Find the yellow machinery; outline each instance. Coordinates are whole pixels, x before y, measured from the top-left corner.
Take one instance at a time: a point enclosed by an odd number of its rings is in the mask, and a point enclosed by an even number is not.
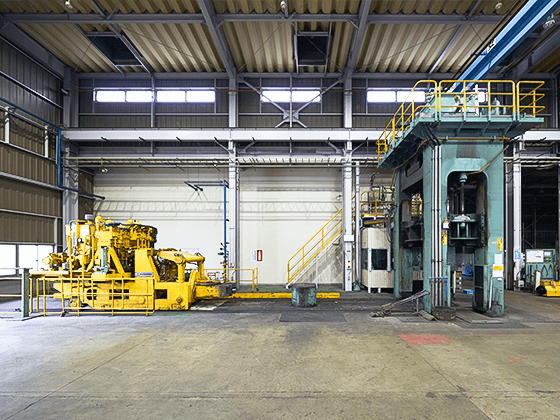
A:
[[[547,297],[556,297],[560,296],[560,282],[552,280],[541,280],[539,285],[536,289],[536,293]]]
[[[157,228],[140,224],[131,220],[126,223],[113,222],[109,219],[105,221],[98,215],[94,220],[92,216],[87,221],[73,221],[66,226],[67,252],[51,254],[42,261],[49,266],[48,270],[32,271],[31,275],[37,284],[46,280],[56,292],[53,297],[69,303],[70,309],[85,307],[102,310],[187,310],[195,300],[227,297],[231,295],[231,285],[218,280],[211,280],[204,272],[204,257],[199,254],[194,255],[173,249],[154,249],[157,233]]]

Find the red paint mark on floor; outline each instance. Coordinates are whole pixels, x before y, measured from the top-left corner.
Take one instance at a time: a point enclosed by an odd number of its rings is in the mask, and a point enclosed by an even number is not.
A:
[[[413,349],[415,345],[423,344],[421,345],[444,344],[453,344],[453,342],[443,335],[425,334],[399,334],[399,337],[409,344]]]
[[[512,357],[508,358],[512,361],[516,362],[520,362],[521,360],[522,359],[510,358]]]

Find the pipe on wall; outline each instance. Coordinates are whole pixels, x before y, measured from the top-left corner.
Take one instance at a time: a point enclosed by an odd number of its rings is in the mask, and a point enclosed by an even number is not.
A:
[[[105,199],[105,197],[74,189],[62,185],[62,169],[61,148],[62,142],[61,127],[46,120],[28,111],[9,101],[4,98],[0,97],[0,101],[2,101],[11,106],[47,124],[55,129],[57,134],[57,157],[56,161],[57,167],[57,186],[59,189],[74,192],[80,195],[103,200]]]

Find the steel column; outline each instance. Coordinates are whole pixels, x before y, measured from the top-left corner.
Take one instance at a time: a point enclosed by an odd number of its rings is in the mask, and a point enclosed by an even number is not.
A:
[[[240,268],[239,260],[239,170],[234,160],[229,163],[229,243],[229,260],[230,268]],[[228,147],[230,157],[235,157],[236,153],[236,146],[234,142],[230,140]],[[239,277],[235,271],[232,276],[236,281],[238,290],[239,288]]]
[[[64,167],[63,170],[63,186],[76,191],[72,191],[65,189],[62,194],[63,204],[63,224],[68,225],[73,220],[77,220],[79,217],[79,196],[77,192],[79,187],[78,179],[79,175],[77,170]],[[70,146],[65,146],[64,150],[65,156],[70,156]]]
[[[513,209],[512,213],[513,227],[513,253],[514,259],[513,272],[514,290],[519,289],[521,280],[521,271],[523,266],[523,262],[521,257],[522,243],[522,204],[521,173],[521,164],[519,160],[520,152],[520,141],[513,144],[513,154],[514,160],[512,165],[513,167]]]
[[[9,143],[10,143],[10,113],[8,108],[8,111],[4,113],[4,142]]]
[[[25,318],[29,317],[30,313],[30,277],[28,268],[24,268],[22,273],[21,292],[21,318]]]
[[[63,124],[67,127],[79,127],[79,119],[78,92],[77,92],[79,84],[77,75],[69,68],[67,66],[64,71],[63,88],[64,89],[63,96],[63,113],[62,111]]]
[[[352,281],[353,277],[352,260],[352,256],[353,242],[354,238],[352,233],[352,165],[350,161],[343,164],[343,186],[342,184],[343,196],[342,226],[343,234],[343,254],[344,274],[343,287],[345,291],[352,291]],[[352,142],[348,141],[346,144],[345,156],[349,157],[352,149]]]
[[[344,128],[348,129],[352,128],[352,79],[344,79],[344,87],[343,118],[343,122]]]
[[[228,104],[229,104],[228,110],[229,120],[229,128],[237,128],[238,124],[238,97],[237,88],[238,86],[236,78],[230,78],[229,81]]]
[[[355,213],[354,217],[355,245],[355,259],[354,257],[355,265],[355,275],[354,282],[358,289],[361,282],[361,234],[360,230],[361,220],[360,189],[360,166],[359,162],[355,162]]]

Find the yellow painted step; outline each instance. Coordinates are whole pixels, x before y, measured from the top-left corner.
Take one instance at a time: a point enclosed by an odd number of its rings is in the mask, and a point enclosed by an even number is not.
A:
[[[248,292],[246,293],[236,293],[228,298],[253,299],[264,299],[268,298],[273,299],[292,299],[292,292],[262,293],[254,293]],[[319,299],[336,299],[340,297],[340,293],[317,293],[316,296]]]

